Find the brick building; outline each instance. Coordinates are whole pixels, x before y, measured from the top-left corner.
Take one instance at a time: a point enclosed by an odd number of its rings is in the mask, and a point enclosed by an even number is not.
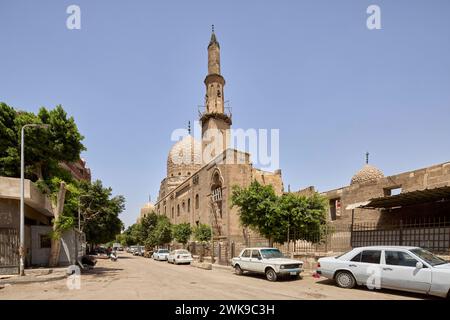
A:
[[[230,196],[233,185],[248,186],[255,179],[263,184],[271,184],[277,193],[281,194],[283,190],[281,171],[267,172],[254,168],[252,164],[248,153],[229,148],[230,129],[232,122],[232,114],[224,107],[224,92],[225,80],[220,71],[220,46],[213,31],[208,48],[208,73],[204,81],[206,87],[205,110],[200,115],[200,121],[202,129],[202,138],[200,142],[190,135],[175,143],[169,152],[167,163],[167,175],[161,182],[158,198],[154,208],[158,214],[166,215],[175,224],[187,222],[194,226],[202,223],[212,225],[214,238],[227,247],[232,243],[244,243],[248,232],[240,224],[236,208],[231,208]],[[214,140],[210,139],[211,132],[217,134],[219,143],[213,147]]]

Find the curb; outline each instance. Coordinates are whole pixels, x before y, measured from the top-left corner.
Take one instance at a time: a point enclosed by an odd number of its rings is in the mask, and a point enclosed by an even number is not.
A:
[[[231,271],[234,269],[230,266],[227,266],[223,265],[213,264],[212,267],[214,269],[218,269],[227,271]]]
[[[60,280],[67,278],[67,275],[63,274],[64,275],[60,275],[51,277],[41,278],[37,277],[29,278],[21,279],[23,278],[16,278],[10,279],[0,280],[0,286],[16,284],[23,284],[36,283],[53,281]]]
[[[191,266],[196,267],[202,269],[208,270],[212,270],[212,265],[211,263],[207,263],[203,262],[204,263],[196,262],[191,262]]]

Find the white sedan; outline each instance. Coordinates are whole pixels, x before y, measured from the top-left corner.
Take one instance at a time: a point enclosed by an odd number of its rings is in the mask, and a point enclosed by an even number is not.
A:
[[[191,253],[189,251],[182,249],[177,249],[179,250],[174,250],[170,252],[167,258],[167,262],[169,263],[178,264],[187,263],[191,263],[193,260]]]
[[[356,248],[340,256],[320,258],[318,262],[317,274],[330,279],[334,279],[338,286],[344,288],[352,288],[356,285],[366,285],[371,289],[378,289],[383,288],[420,293],[449,298],[450,294],[450,263],[423,249],[418,247],[386,246],[373,246]]]
[[[169,254],[169,250],[165,249],[159,249],[155,251],[152,256],[154,260],[158,260],[159,261],[163,260],[163,261],[167,260]]]
[[[239,256],[232,259],[232,265],[237,275],[242,275],[244,271],[261,273],[266,275],[267,280],[272,281],[276,281],[279,276],[286,275],[300,277],[300,274],[303,270],[303,261],[295,260],[284,257],[282,253],[277,248],[247,248],[241,251]]]

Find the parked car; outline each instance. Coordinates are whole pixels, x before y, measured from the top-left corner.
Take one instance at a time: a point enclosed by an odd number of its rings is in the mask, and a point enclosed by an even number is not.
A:
[[[266,275],[267,280],[272,281],[276,281],[280,275],[287,275],[299,277],[303,267],[303,262],[298,260],[290,259],[283,256],[279,249],[273,248],[247,248],[242,250],[239,256],[232,259],[232,265],[234,268],[236,274],[241,275],[246,271],[261,273]]]
[[[113,246],[113,250],[118,251],[122,251],[123,249],[122,245],[119,243],[114,243]]]
[[[165,249],[157,249],[153,254],[153,259],[155,260],[162,261],[167,260],[169,253],[170,253],[169,250]]]
[[[186,263],[190,264],[193,260],[191,253],[189,251],[182,249],[177,249],[179,250],[174,250],[170,252],[167,258],[167,262],[169,263],[178,264]]]
[[[133,255],[138,256],[144,256],[145,251],[145,247],[143,246],[136,246],[136,247],[133,252]]]
[[[138,246],[130,246],[128,252],[132,254],[134,254],[134,253],[137,249]]]
[[[449,298],[450,292],[450,263],[431,253],[419,247],[387,246],[373,246],[367,247],[356,248],[340,256],[320,258],[318,262],[317,274],[330,279],[334,279],[338,286],[344,288],[352,288],[356,285],[370,284],[374,276],[379,275],[378,283],[380,288],[385,288],[420,293]]]

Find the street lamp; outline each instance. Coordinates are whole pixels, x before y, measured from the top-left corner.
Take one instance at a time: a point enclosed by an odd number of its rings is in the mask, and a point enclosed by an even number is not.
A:
[[[25,219],[24,208],[24,161],[24,146],[25,142],[24,135],[26,128],[31,127],[47,128],[50,126],[47,124],[27,124],[21,127],[21,167],[20,190],[20,246],[19,251],[20,259],[19,272],[20,276],[25,276],[24,267],[25,246],[24,223]]]

